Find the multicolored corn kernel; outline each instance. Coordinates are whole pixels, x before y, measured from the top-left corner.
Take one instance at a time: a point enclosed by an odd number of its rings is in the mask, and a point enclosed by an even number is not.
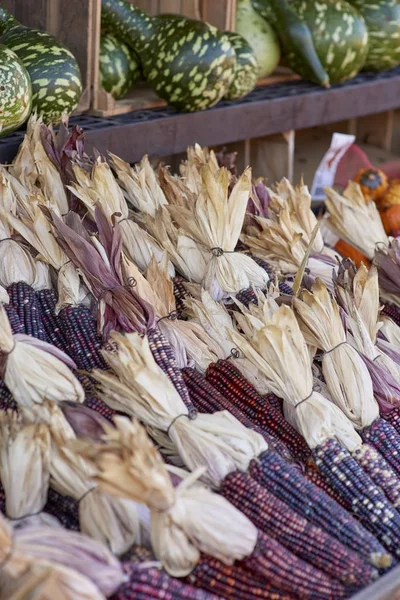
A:
[[[384,418],[400,435],[400,407],[396,407],[388,413],[382,416],[383,420]]]
[[[0,409],[5,410],[12,410],[17,411],[17,404],[8,388],[4,382],[4,381],[0,380]]]
[[[64,496],[49,487],[47,503],[44,509],[44,511],[56,517],[62,524],[66,528],[72,530],[79,531],[79,503],[69,496]]]
[[[261,267],[267,272],[271,280],[274,281],[276,276],[276,272],[274,268],[268,263],[262,259],[252,255],[253,260]],[[279,290],[281,294],[293,295],[293,291],[291,286],[284,281],[279,281],[278,284]]]
[[[155,361],[162,370],[168,377],[180,395],[187,408],[194,411],[194,407],[190,399],[189,393],[180,370],[177,365],[176,360],[171,347],[167,339],[158,328],[153,328],[148,330],[147,335],[151,352]]]
[[[60,311],[59,316],[60,327],[66,341],[67,345],[64,350],[74,361],[79,369],[89,371],[96,369],[106,370],[108,367],[101,353],[102,341],[97,332],[97,326],[95,318],[87,307],[83,305],[75,306],[69,305]]]
[[[16,310],[21,323],[24,329],[24,333],[32,336],[43,341],[49,342],[45,329],[42,322],[42,317],[39,303],[35,291],[31,286],[24,282],[18,282],[8,286],[7,291],[10,298],[10,303]]]
[[[84,405],[91,409],[95,411],[108,420],[112,422],[113,418],[117,413],[116,411],[111,408],[104,402],[98,398],[94,395],[90,394],[85,396]]]
[[[244,289],[239,291],[236,295],[236,299],[247,307],[252,303],[257,305],[258,301],[257,296],[253,288],[249,287],[251,288]]]
[[[296,555],[333,578],[341,581],[344,585],[359,588],[365,586],[378,576],[378,572],[351,550],[332,537],[325,531],[314,525],[246,474],[235,470],[225,478],[219,491],[227,500],[242,512],[262,531],[271,536]]]
[[[381,488],[387,498],[393,505],[397,509],[400,505],[400,478],[376,449],[368,444],[362,444],[364,445],[353,453],[353,456],[375,484]]]
[[[235,368],[233,360],[220,360],[210,365],[206,372],[206,377],[219,392],[242,412],[251,422],[280,440],[286,445],[295,460],[306,462],[310,455],[310,451],[305,441],[295,429],[290,425],[281,412],[277,411],[272,405],[268,403],[265,397],[260,396],[251,383]]]
[[[265,440],[270,448],[276,451],[287,460],[292,461],[292,456],[284,443],[256,425],[253,424],[235,405],[230,402],[212,386],[210,382],[200,373],[191,367],[182,369],[182,376],[189,391],[190,397],[194,405],[200,412],[211,413],[222,410],[227,410],[245,426],[259,433]]]
[[[178,314],[179,318],[180,318],[185,308],[185,301],[189,294],[185,285],[186,281],[182,276],[177,276],[173,278],[173,288],[175,300],[176,310]]]
[[[3,305],[6,312],[13,334],[24,333],[24,325],[22,324],[17,311],[15,307],[12,304]]]
[[[328,483],[318,470],[313,460],[310,458],[307,462],[305,472],[305,476],[307,480],[318,487],[322,490],[338,503],[345,507],[344,503],[341,498],[340,495],[335,492]]]
[[[391,318],[399,327],[400,325],[400,307],[398,307],[394,305],[386,304],[383,308],[381,312],[382,315]]]
[[[369,444],[374,447],[400,477],[400,435],[396,430],[389,422],[382,418],[379,418],[368,427],[364,428],[361,432],[361,436],[364,442]]]
[[[346,510],[331,498],[322,490],[309,481],[290,464],[286,462],[275,452],[266,451],[256,460],[251,461],[249,472],[252,477],[277,497],[308,520],[323,529],[346,546],[352,549],[367,561],[378,568],[388,567],[391,563],[389,554],[378,540]]]
[[[40,308],[42,321],[46,334],[50,342],[51,343],[63,351],[64,351],[68,345],[67,341],[62,330],[59,315],[56,315],[57,294],[53,290],[47,289],[36,291],[36,296],[38,300]]]
[[[356,515],[367,529],[373,533],[376,537],[387,549],[391,553],[396,556],[400,556],[400,515],[387,499],[382,492],[373,482],[347,450],[334,439],[328,439],[311,452],[318,468],[331,485],[341,496],[349,510]]]

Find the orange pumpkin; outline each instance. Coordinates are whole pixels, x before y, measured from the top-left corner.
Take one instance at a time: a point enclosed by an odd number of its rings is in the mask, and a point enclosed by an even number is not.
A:
[[[400,179],[395,179],[391,181],[387,190],[384,194],[379,200],[378,207],[379,205],[379,210],[385,209],[391,206],[400,204]]]
[[[385,231],[387,235],[398,236],[400,235],[400,204],[395,204],[380,213],[381,218]]]
[[[360,186],[365,199],[367,202],[376,201],[385,193],[388,187],[388,179],[384,172],[379,169],[371,168],[361,168],[358,172],[354,179]]]
[[[370,266],[370,262],[367,257],[360,252],[352,246],[343,240],[339,240],[335,245],[335,249],[341,256],[352,259],[358,269],[362,262],[363,264],[368,267]]]

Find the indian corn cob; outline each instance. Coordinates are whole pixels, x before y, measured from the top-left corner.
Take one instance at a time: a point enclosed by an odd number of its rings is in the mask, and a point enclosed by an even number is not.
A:
[[[366,585],[377,576],[377,571],[369,565],[354,552],[329,535],[326,531],[314,525],[275,496],[266,488],[260,485],[249,476],[238,472],[233,472],[225,478],[219,492],[235,506],[247,515],[258,528],[267,533],[298,556],[332,577],[341,581],[344,585],[357,588]]]
[[[321,489],[311,483],[291,465],[284,461],[277,453],[268,451],[262,454],[258,460],[253,460],[249,471],[252,477],[279,498],[311,522],[319,526],[341,542],[377,566],[390,566],[391,558],[378,540],[346,510],[331,498]]]
[[[42,322],[42,316],[40,306],[34,288],[23,282],[18,282],[8,286],[7,291],[10,298],[10,302],[14,307],[24,328],[24,333],[45,341],[49,342],[49,340]]]
[[[330,483],[333,488],[338,490],[346,505],[377,538],[393,555],[400,556],[399,542],[400,538],[400,515],[387,500],[381,490],[377,487],[345,448],[334,439],[328,439],[313,450],[313,456],[317,466]]]
[[[400,434],[400,407],[397,407],[392,410],[389,413],[385,414],[383,418],[396,430],[396,432]]]
[[[24,326],[19,317],[17,310],[13,304],[4,304],[4,306],[12,331],[14,335],[18,333],[24,333]]]
[[[59,315],[56,315],[57,295],[54,290],[46,289],[36,291],[36,294],[40,308],[42,318],[42,322],[48,339],[52,344],[64,351],[68,348],[68,343],[63,332],[61,327]],[[88,331],[88,337],[90,335]]]
[[[281,413],[268,404],[266,399],[260,396],[250,383],[241,374],[235,367],[232,361],[226,360],[221,360],[207,367],[206,377],[216,389],[236,406],[255,424],[283,441],[290,451],[295,459],[306,462],[310,454],[307,444],[300,434],[288,423]]]
[[[364,428],[361,433],[364,442],[371,444],[386,460],[397,474],[400,475],[400,435],[392,425],[387,421],[381,418],[379,418],[368,427]]]
[[[361,447],[354,452],[353,456],[375,484],[382,489],[389,501],[397,508],[400,506],[400,480],[397,473],[392,469],[388,463],[379,453],[374,447],[364,443]]]
[[[174,293],[176,308],[178,314],[180,319],[185,307],[185,300],[189,294],[185,286],[185,280],[182,276],[177,276],[173,278],[174,289]]]

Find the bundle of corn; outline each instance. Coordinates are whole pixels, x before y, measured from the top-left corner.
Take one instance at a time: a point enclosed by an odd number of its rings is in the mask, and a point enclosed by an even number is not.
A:
[[[96,224],[99,232],[99,238],[94,236],[90,238],[76,213],[69,213],[68,218],[69,225],[52,212],[52,219],[56,230],[59,243],[72,262],[82,273],[91,292],[98,302],[98,331],[107,340],[111,330],[118,329],[129,332],[136,331],[145,332],[148,325],[152,323],[154,319],[152,309],[137,296],[131,287],[124,285],[123,280],[121,258],[121,238],[118,230],[112,227],[101,208],[97,207],[95,211]]]
[[[60,323],[59,316],[56,309],[58,299],[54,289],[44,289],[36,292],[36,297],[40,308],[41,320],[48,340],[60,349],[66,351],[67,345],[67,340],[64,335]]]
[[[48,496],[47,503],[45,507],[45,512],[57,518],[60,523],[67,529],[75,531],[79,531],[79,503],[72,498],[60,494],[50,487],[48,491]]]
[[[397,309],[400,305],[400,288],[399,284],[400,264],[400,249],[399,242],[395,237],[385,244],[381,244],[377,245],[374,261],[375,266],[377,267],[378,273],[380,292],[381,297],[384,302],[388,302],[391,306],[385,307],[384,314],[398,321],[398,313]]]
[[[228,401],[203,375],[192,368],[189,367],[182,370],[183,377],[189,391],[190,397],[196,409],[202,412],[213,413],[222,410],[226,410],[229,412],[246,427],[252,429],[258,433],[263,437],[270,448],[276,451],[287,460],[292,461],[292,456],[285,444],[265,430],[256,425],[234,404]]]
[[[171,383],[154,361],[146,337],[141,338],[136,334],[122,335],[116,332],[112,332],[110,339],[114,346],[113,350],[103,350],[103,354],[115,374],[105,371],[94,371],[93,376],[100,385],[99,393],[101,398],[114,409],[137,417],[145,424],[167,434],[178,451],[181,458],[190,471],[200,466],[208,466],[203,478],[216,488],[227,473],[238,468],[245,471],[250,461],[267,447],[262,437],[246,428],[230,414],[225,411],[218,412],[213,415],[190,413]]]
[[[18,578],[30,568],[51,567],[64,567],[72,570],[88,578],[106,596],[111,595],[123,581],[124,575],[120,563],[106,547],[82,534],[55,527],[31,526],[13,529],[8,521],[0,515],[0,556],[2,567],[2,574],[5,580]]]
[[[4,308],[0,305],[0,332],[1,370],[3,380],[13,395],[16,402],[23,406],[30,406],[35,403],[41,403],[46,399],[56,401],[67,400],[83,402],[84,392],[80,384],[71,371],[77,367],[68,356],[54,346],[32,337],[21,334],[13,336]]]
[[[116,499],[103,493],[90,480],[91,471],[85,460],[75,454],[69,447],[71,443],[77,439],[73,430],[66,420],[59,408],[55,404],[45,403],[36,414],[36,418],[43,419],[48,422],[48,428],[51,435],[51,448],[50,467],[51,485],[58,493],[72,498],[79,502],[79,515],[80,529],[84,533],[108,546],[114,554],[122,554],[135,542],[138,536],[139,526],[138,516],[135,504],[121,499]]]
[[[23,327],[23,333],[29,335],[46,342],[50,341],[42,321],[42,315],[40,305],[37,298],[35,290],[28,284],[22,281],[8,286],[7,291],[10,299],[10,303],[14,308]]]
[[[176,308],[179,318],[181,318],[185,310],[185,301],[190,295],[188,289],[185,284],[187,283],[184,277],[178,276],[173,277],[173,286],[175,301]]]
[[[24,424],[20,415],[13,413],[0,412],[0,480],[5,492],[5,513],[11,520],[19,520],[28,518],[37,520],[46,503],[49,484],[50,454],[50,435],[47,427],[42,424]]]
[[[273,391],[284,399],[288,406],[293,408],[289,412],[292,422],[305,438],[312,451],[316,464],[327,479],[333,489],[339,493],[348,508],[355,512],[366,527],[370,529],[391,552],[398,553],[397,542],[400,523],[395,510],[379,489],[351,456],[347,450],[354,453],[361,448],[361,439],[353,428],[352,423],[340,409],[313,389],[313,384],[310,355],[293,311],[288,306],[281,306],[261,328],[254,327],[251,338],[248,334],[248,342],[238,333],[232,333],[233,340],[243,352],[261,368],[270,380]],[[353,475],[363,481],[363,485],[359,489],[356,481],[352,483],[348,471],[337,468],[342,456],[351,464]],[[385,515],[384,522],[371,519],[375,510]],[[319,328],[327,328],[319,317]],[[336,451],[337,461],[333,460],[332,449]],[[370,473],[375,473],[371,466]]]
[[[326,199],[325,204],[328,214],[326,221],[328,228],[342,240],[343,240],[355,248],[369,259],[373,259],[378,246],[383,245],[385,248],[388,244],[388,239],[384,230],[378,210],[374,202],[366,203],[360,187],[356,182],[350,182],[342,195],[331,188],[325,188]]]
[[[95,479],[106,491],[128,498],[145,500],[151,511],[151,538],[154,552],[169,574],[182,577],[191,573],[191,579],[196,577],[196,564],[208,562],[207,556],[201,558],[200,550],[228,565],[232,565],[235,560],[242,560],[240,564],[261,583],[265,579],[285,591],[295,593],[304,598],[329,598],[333,595],[338,598],[346,597],[345,588],[309,565],[295,558],[291,553],[269,538],[257,531],[247,518],[231,506],[221,497],[212,493],[202,486],[193,486],[194,479],[200,475],[193,473],[174,491],[171,482],[159,455],[150,444],[141,426],[122,417],[115,417],[116,429],[109,428],[104,444],[86,444],[78,447],[78,451],[91,461],[96,469]],[[207,515],[207,519],[199,519],[196,513],[199,501],[203,508],[202,515]],[[302,577],[297,577],[295,567],[303,569]],[[173,548],[170,540],[174,540]]]
[[[231,406],[235,406],[243,412],[250,420],[254,424],[269,432],[286,445],[295,459],[303,462],[307,461],[310,455],[309,449],[304,440],[279,411],[270,405],[266,396],[262,397],[253,386],[237,369],[237,362],[222,360],[212,365],[207,369],[206,378],[229,402]]]
[[[3,585],[0,595],[0,600],[23,600],[29,597],[44,600],[54,600],[55,597],[59,600],[105,600],[105,597],[94,583],[86,577],[74,570],[58,566],[38,566],[36,564],[20,577],[7,582],[5,586]]]
[[[374,396],[373,384],[365,361],[347,339],[337,302],[332,299],[323,283],[317,280],[311,291],[303,291],[302,300],[298,298],[294,299],[294,307],[298,316],[301,329],[309,346],[320,348],[323,352],[322,359],[322,370],[333,401],[356,428],[361,430],[364,441],[369,440],[381,454],[380,463],[385,464],[384,458],[397,472],[399,468],[399,460],[392,452],[388,452],[384,445],[379,443],[379,431],[387,431],[390,427],[388,423],[379,417],[379,406]],[[375,479],[376,483],[382,484],[378,467],[379,455],[375,455],[377,463],[373,464],[362,458],[364,449],[356,448],[355,456]],[[348,294],[346,300],[347,310],[353,314],[352,333],[355,338],[362,327],[361,317],[355,314],[356,309]],[[391,438],[395,443],[395,448],[400,450],[400,437],[396,442],[395,430]],[[360,336],[365,341],[369,335],[364,325],[365,334],[362,330]],[[382,392],[383,399],[377,398],[386,409],[388,404]],[[382,369],[381,385],[385,378],[386,371]],[[360,279],[363,275],[363,269],[355,285],[361,285]],[[360,312],[364,315],[365,309],[361,306]],[[391,476],[386,483],[391,486]],[[341,297],[345,299],[343,287]],[[366,315],[365,320],[371,320]]]

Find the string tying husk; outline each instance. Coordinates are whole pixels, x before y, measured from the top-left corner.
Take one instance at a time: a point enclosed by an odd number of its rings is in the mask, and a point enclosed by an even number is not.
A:
[[[37,423],[31,424],[24,424],[21,416],[16,413],[0,411],[0,479],[4,489],[6,498],[6,513],[8,517],[14,520],[36,515],[42,511],[47,501],[47,496],[50,474],[50,437],[48,429],[45,425]]]
[[[4,517],[0,515],[0,556],[1,572],[4,577],[18,578],[31,568],[36,566],[41,567],[61,566],[76,571],[89,579],[107,596],[111,595],[117,589],[124,579],[123,571],[119,562],[103,544],[93,540],[82,534],[61,528],[32,526],[13,530],[10,524]]]
[[[0,595],[0,600],[43,600],[105,600],[105,597],[93,582],[76,571],[61,567],[39,567],[35,564],[23,577],[16,580],[9,580]]]
[[[113,408],[139,418],[143,423],[167,433],[175,446],[184,464],[191,472],[200,466],[206,466],[205,481],[216,488],[227,474],[236,469],[246,471],[251,460],[267,448],[266,444],[262,437],[246,428],[230,414],[225,411],[208,414],[199,413],[195,418],[188,411],[176,389],[154,361],[147,338],[134,334],[123,335],[113,332],[110,337],[116,351],[102,350],[103,356],[115,373],[95,371],[91,373],[101,386],[99,393],[101,398]]]
[[[343,240],[353,246],[369,259],[373,259],[378,244],[388,245],[388,239],[385,233],[379,213],[374,202],[366,203],[359,184],[350,181],[342,196],[332,188],[324,188],[326,196],[325,205],[329,216],[326,221],[329,228]]]
[[[23,406],[29,406],[35,403],[41,403],[46,399],[56,402],[67,400],[83,402],[84,398],[84,390],[70,369],[76,369],[75,363],[63,352],[54,346],[30,336],[19,334],[13,336],[4,306],[0,305],[0,368],[3,380],[13,395],[17,403]]]
[[[215,174],[209,166],[205,165],[200,169],[201,183],[199,193],[190,209],[179,206],[169,206],[169,210],[173,218],[183,230],[187,236],[195,240],[196,244],[208,251],[207,269],[203,281],[203,286],[216,301],[230,294],[236,294],[241,290],[253,286],[257,288],[265,288],[268,282],[268,276],[265,270],[258,266],[249,256],[235,251],[243,223],[247,204],[251,189],[251,172],[248,168],[238,180],[229,195],[230,172],[222,168]]]
[[[261,327],[257,321],[251,322],[251,336],[247,335],[247,339],[237,332],[231,332],[232,339],[236,345],[267,377],[272,392],[289,404],[295,407],[297,428],[312,449],[318,446],[327,439],[336,438],[351,452],[361,445],[361,439],[350,422],[337,407],[313,389],[313,379],[310,354],[293,312],[289,306],[281,305]]]
[[[114,417],[115,428],[109,426],[103,444],[81,443],[77,446],[78,450],[92,465],[96,470],[95,479],[101,488],[108,493],[125,498],[146,503],[151,510],[151,543],[156,556],[170,575],[180,577],[188,575],[199,561],[201,552],[211,555],[229,565],[249,555],[253,552],[257,539],[257,530],[249,520],[221,497],[202,487],[192,485],[200,475],[197,471],[188,477],[174,490],[171,481],[160,456],[137,421],[132,421],[124,417]]]
[[[336,404],[358,429],[362,429],[379,417],[379,407],[374,397],[372,381],[365,363],[357,351],[348,343],[337,303],[330,295],[325,285],[318,279],[312,287],[312,291],[303,291],[301,298],[294,298],[294,308],[298,317],[301,330],[308,344],[319,348],[323,351],[322,360],[322,366],[324,377],[333,399]]]

